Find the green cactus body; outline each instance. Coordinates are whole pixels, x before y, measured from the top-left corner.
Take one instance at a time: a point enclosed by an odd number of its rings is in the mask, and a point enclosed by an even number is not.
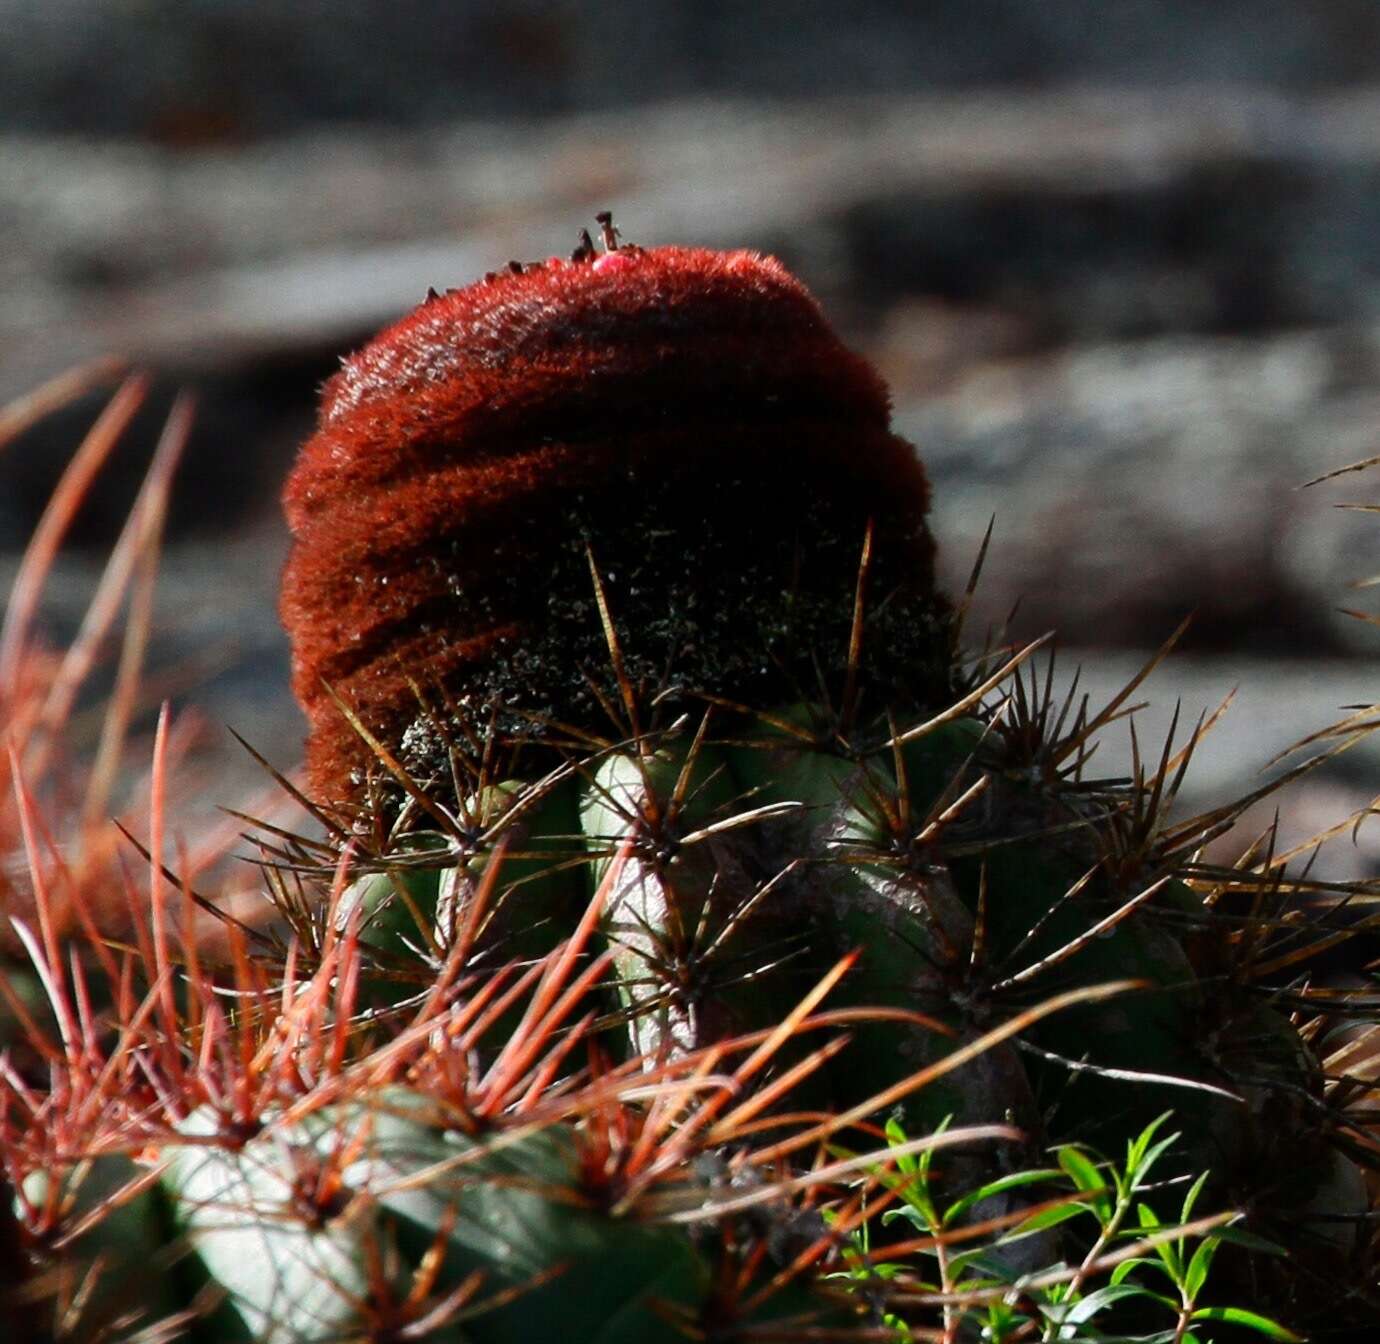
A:
[[[835,1003],[921,1011],[952,1029],[949,1037],[922,1025],[856,1024],[853,1045],[830,1066],[836,1107],[854,1106],[938,1059],[977,1033],[960,1006],[973,932],[973,916],[962,905],[942,864],[926,863],[922,869],[894,845],[881,816],[882,800],[893,797],[896,786],[890,752],[874,752],[859,761],[771,732],[762,743],[737,747],[731,756],[738,780],[750,797],[781,805],[800,804],[776,822],[769,846],[779,867],[798,858],[801,867],[785,890],[794,903],[793,918],[808,928],[813,953],[797,973],[805,984],[845,953],[859,950],[862,959],[831,1000]],[[903,1103],[907,1132],[936,1126],[944,1120],[1033,1119],[1023,1073],[1010,1047],[998,1045]],[[779,723],[808,722],[809,707],[798,706],[771,716]]]
[[[493,963],[537,958],[550,949],[573,923],[585,888],[575,782],[569,779],[552,784],[509,781],[487,787],[466,801],[467,833],[458,837],[431,830],[410,831],[400,836],[393,859],[349,885],[337,906],[336,927],[339,932],[357,924],[359,940],[370,950],[362,998],[376,1010],[426,991],[460,931],[478,888],[487,884],[490,895],[473,935]]]
[[[1031,1042],[1065,1060],[1168,1077],[1192,1074],[1192,1005],[1196,992],[1193,970],[1178,943],[1147,915],[1138,912],[1087,940],[1063,960],[1054,960],[1137,892],[1117,892],[1096,877],[1070,898],[1087,871],[1036,840],[995,847],[980,858],[954,860],[957,887],[975,905],[980,884],[986,883],[988,965],[998,969],[988,977],[1002,984],[1048,960],[1048,967],[1002,993],[1010,1007],[1069,987],[1126,978],[1143,981],[1146,987],[1111,1003],[1087,1009],[1074,1008],[1040,1024],[1031,1033]],[[1136,1096],[1127,1087],[1085,1071],[1072,1082],[1067,1065],[1033,1058],[1027,1067],[1047,1106],[1067,1087],[1084,1094],[1072,1102],[1079,1117],[1093,1126],[1082,1138],[1096,1144],[1106,1137],[1096,1129],[1097,1118],[1134,1100],[1141,1127],[1168,1105],[1178,1106],[1185,1098],[1167,1099],[1163,1091],[1147,1086]]]
[[[436,832],[418,830],[400,838],[396,859],[408,861],[388,870],[362,876],[345,891],[337,910],[337,929],[343,931],[356,919],[360,941],[381,954],[402,959],[414,956],[417,949],[427,947],[435,935],[440,894],[455,861],[446,837]]]
[[[944,867],[932,864],[922,874],[910,867],[866,862],[869,853],[888,857],[888,837],[866,806],[857,802],[864,784],[855,776],[833,807],[816,820],[807,852],[820,856],[805,874],[824,945],[840,952],[859,948],[863,955],[855,973],[844,982],[837,1001],[923,1011],[954,1031],[949,1037],[923,1025],[861,1024],[852,1047],[834,1063],[833,1075],[848,1074],[834,1104],[853,1105],[893,1084],[897,1078],[931,1064],[980,1033],[960,1005],[973,937],[973,918],[958,899]],[[906,1132],[930,1131],[949,1116],[959,1125],[1001,1119],[1031,1127],[1037,1124],[1025,1075],[1011,1045],[997,1045],[941,1077],[901,1105]]]
[[[482,889],[494,910],[477,945],[520,965],[549,954],[584,902],[598,896],[597,928],[611,956],[612,1055],[659,1065],[748,1032],[770,1031],[845,954],[860,954],[828,1000],[831,1007],[915,1011],[940,1023],[851,1020],[850,1043],[782,1097],[782,1110],[854,1112],[878,1124],[899,1105],[907,1134],[964,1124],[1013,1123],[1029,1137],[1026,1146],[988,1144],[945,1155],[936,1179],[954,1195],[1036,1163],[1043,1143],[1076,1141],[1104,1148],[1171,1108],[1185,1134],[1176,1156],[1181,1174],[1210,1169],[1217,1197],[1243,1197],[1242,1180],[1257,1179],[1267,1148],[1299,1144],[1298,1170],[1270,1184],[1270,1199],[1301,1216],[1363,1201],[1355,1168],[1306,1138],[1318,1068],[1287,1018],[1244,993],[1200,984],[1194,950],[1208,914],[1183,882],[1144,880],[1104,842],[1107,812],[1003,764],[1001,740],[976,713],[907,738],[905,724],[872,725],[863,750],[802,731],[822,711],[803,703],[773,712],[766,728],[678,729],[579,756],[556,785],[502,784],[467,809],[484,819],[469,847],[434,832],[407,837],[399,864],[360,879],[341,903],[342,928],[362,904],[361,938],[380,959],[379,992],[405,997],[455,938]],[[574,1340],[621,1344],[658,1336],[667,1310],[710,1312],[716,1269],[703,1244],[636,1202],[619,1210],[581,1185],[577,1129],[563,1125],[463,1136],[410,1093],[392,1093],[386,1103],[340,1103],[290,1127],[275,1122],[239,1152],[194,1143],[174,1149],[166,1182],[210,1276],[229,1290],[252,1339],[325,1342],[358,1323],[373,1246],[392,1245],[401,1274],[441,1256],[447,1284],[482,1270],[487,1294],[517,1287],[561,1266],[568,1272],[430,1336],[486,1344],[567,1331]],[[911,1093],[906,1080],[1055,993],[1131,978],[1142,986],[1111,1001],[1044,1017]],[[338,1202],[313,1222],[293,1181],[367,1123],[368,1138],[347,1172]],[[972,1204],[966,1221],[1016,1215],[1032,1195],[1018,1187]],[[996,1255],[1014,1270],[1057,1257],[1053,1231]],[[820,1041],[807,1035],[780,1050],[768,1078],[801,1061]],[[1336,1254],[1355,1244],[1349,1225],[1326,1224],[1323,1241]],[[515,1006],[486,1038],[497,1051],[523,1018]],[[597,1288],[603,1263],[619,1265],[617,1284]]]
[[[182,1130],[188,1144],[169,1146],[164,1182],[173,1199],[176,1216],[211,1278],[225,1290],[243,1325],[245,1339],[278,1344],[325,1340],[341,1335],[357,1317],[356,1304],[367,1296],[366,1259],[360,1226],[323,1220],[316,1209],[302,1204],[298,1188],[302,1176],[321,1159],[321,1149],[336,1136],[329,1117],[305,1122],[297,1132],[251,1142],[236,1151],[215,1144],[216,1118],[200,1111],[189,1117]]]
[[[170,1252],[165,1199],[157,1183],[138,1184],[147,1174],[121,1153],[84,1160],[69,1168],[34,1170],[23,1183],[23,1200],[31,1207],[43,1207],[56,1192],[63,1210],[62,1227],[87,1227],[83,1233],[37,1255],[37,1263],[82,1304],[76,1314],[84,1337],[97,1338],[124,1322],[147,1326],[180,1306],[170,1275],[175,1254]],[[37,1331],[36,1344],[44,1338],[38,1317],[44,1305],[40,1299],[18,1319]]]
[[[638,755],[609,753],[582,792],[580,815],[586,841],[596,856],[589,873],[596,888],[607,882],[601,928],[612,947],[621,1003],[630,1015],[630,1042],[635,1053],[652,1056],[663,1050],[686,1052],[758,1026],[789,1009],[788,991],[772,981],[765,992],[754,973],[760,965],[738,963],[745,943],[770,944],[777,919],[774,907],[747,918],[746,927],[721,942],[719,936],[751,900],[755,891],[752,837],[709,829],[732,818],[738,792],[723,752],[697,744],[670,746]]]
[[[429,1255],[440,1262],[439,1281],[452,1289],[474,1275],[474,1307],[424,1337],[450,1344],[495,1344],[562,1337],[588,1344],[637,1344],[666,1335],[668,1311],[712,1312],[713,1263],[703,1239],[643,1206],[613,1211],[593,1197],[582,1178],[578,1135],[570,1126],[518,1127],[473,1139],[445,1126],[435,1107],[413,1093],[393,1088],[370,1101],[328,1107],[293,1125],[275,1121],[238,1151],[190,1143],[170,1147],[164,1179],[187,1236],[213,1279],[226,1289],[248,1336],[262,1344],[319,1344],[357,1335],[370,1304],[377,1306],[381,1286],[369,1270],[383,1264],[399,1299],[406,1295],[410,1272]],[[804,1310],[829,1315],[828,1303],[788,1292],[774,1298],[759,1320]],[[341,1179],[327,1203],[305,1194],[319,1170],[333,1167]],[[711,1186],[690,1180],[677,1192],[674,1207],[691,1207],[711,1197]],[[194,1115],[184,1129],[188,1141],[215,1132],[212,1118]]]

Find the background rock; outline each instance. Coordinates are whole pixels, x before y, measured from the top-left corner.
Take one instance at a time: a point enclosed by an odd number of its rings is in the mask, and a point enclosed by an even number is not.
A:
[[[768,98],[1018,84],[1113,82],[1156,86],[1205,79],[1299,87],[1339,85],[1380,76],[1380,14],[1369,0],[1064,0],[1054,5],[1025,0],[929,0],[925,5],[853,0],[846,15],[825,0],[743,4],[728,0],[605,0],[596,8],[570,0],[409,0],[404,4],[255,0],[0,0],[0,120],[28,128],[148,138],[171,144],[251,139],[324,122],[429,123],[461,115],[550,116],[683,97],[735,95],[747,86]]]

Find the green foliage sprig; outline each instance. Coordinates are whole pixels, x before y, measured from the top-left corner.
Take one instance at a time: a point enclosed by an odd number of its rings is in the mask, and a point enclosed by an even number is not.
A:
[[[1229,1325],[1281,1342],[1301,1338],[1271,1318],[1244,1307],[1205,1303],[1204,1296],[1217,1251],[1229,1241],[1271,1254],[1279,1249],[1237,1227],[1238,1211],[1194,1217],[1208,1173],[1192,1181],[1173,1221],[1165,1223],[1149,1198],[1169,1188],[1152,1180],[1154,1166],[1181,1136],[1160,1134],[1171,1113],[1165,1112],[1130,1141],[1120,1165],[1074,1143],[1052,1149],[1056,1166],[1011,1173],[948,1200],[932,1167],[936,1151],[904,1152],[908,1137],[896,1117],[886,1123],[886,1138],[894,1156],[887,1168],[868,1171],[898,1202],[860,1225],[844,1254],[849,1268],[836,1277],[875,1297],[878,1323],[895,1330],[898,1341],[980,1339],[995,1344],[1104,1344],[1118,1340],[1147,1344],[1228,1344],[1218,1326]],[[1052,1228],[1078,1219],[1087,1224],[1087,1250],[1078,1264],[1057,1263],[1033,1272],[1020,1272],[1016,1248]],[[1024,1213],[972,1223],[973,1215],[1012,1195],[1038,1187],[1056,1187],[1057,1194]],[[917,1235],[906,1242],[877,1245],[878,1232],[905,1223]],[[922,1326],[914,1308],[939,1307],[940,1331]],[[977,1233],[977,1246],[955,1249]]]

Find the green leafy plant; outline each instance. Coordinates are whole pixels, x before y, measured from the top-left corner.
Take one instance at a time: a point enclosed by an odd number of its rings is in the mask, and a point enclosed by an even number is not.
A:
[[[1105,1326],[1133,1327],[1143,1344],[1212,1344],[1212,1323],[1228,1323],[1276,1340],[1297,1341],[1300,1337],[1267,1316],[1247,1308],[1202,1304],[1214,1257],[1228,1241],[1260,1253],[1281,1254],[1278,1248],[1239,1229],[1239,1212],[1193,1218],[1207,1174],[1189,1184],[1174,1223],[1163,1224],[1153,1208],[1168,1191],[1152,1179],[1152,1169],[1181,1136],[1156,1137],[1169,1116],[1165,1114],[1129,1142],[1122,1165],[1098,1158],[1076,1145],[1061,1145],[1052,1152],[1058,1166],[1012,1173],[951,1200],[941,1197],[933,1172],[936,1150],[907,1154],[905,1132],[894,1118],[886,1123],[886,1136],[894,1154],[894,1168],[871,1170],[899,1203],[863,1223],[852,1235],[845,1278],[864,1292],[881,1280],[889,1299],[937,1306],[943,1317],[942,1338],[956,1340],[978,1329],[982,1339],[1001,1344],[1024,1340],[1088,1344],[1108,1338]],[[1053,1227],[1080,1224],[1085,1250],[1076,1265],[1055,1264],[1016,1272],[1010,1251]],[[1043,1187],[1049,1191],[1039,1210],[972,1228],[973,1212],[1014,1191],[1031,1192]],[[918,1235],[905,1242],[872,1244],[873,1223],[887,1229],[901,1223]],[[915,1337],[902,1315],[888,1310],[881,1318],[903,1341]],[[921,1259],[934,1262],[931,1271],[915,1268]],[[1167,1278],[1174,1296],[1153,1281]],[[974,1231],[987,1233],[968,1245]]]

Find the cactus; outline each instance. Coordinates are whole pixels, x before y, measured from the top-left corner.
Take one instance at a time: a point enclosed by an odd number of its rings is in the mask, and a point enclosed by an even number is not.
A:
[[[1140,677],[1100,710],[1055,695],[1048,643],[961,654],[963,609],[935,589],[926,477],[912,449],[889,431],[886,390],[780,264],[750,253],[622,246],[605,217],[603,243],[430,298],[335,376],[284,496],[294,541],[281,595],[298,696],[309,719],[307,803],[322,834],[264,833],[265,872],[281,921],[262,930],[230,922],[223,965],[198,952],[186,892],[176,948],[163,921],[130,937],[146,955],[111,966],[110,1025],[96,1026],[53,938],[27,939],[56,1026],[28,1028],[51,1084],[8,1071],[0,1148],[16,1198],[8,1231],[32,1290],[35,1266],[81,1282],[101,1251],[70,1233],[140,1199],[175,1282],[144,1324],[202,1310],[197,1339],[501,1341],[887,1338],[888,1288],[858,1268],[857,1230],[885,1244],[879,1212],[904,1192],[897,1164],[922,1151],[934,1197],[962,1210],[944,1234],[973,1239],[1021,1224],[1037,1196],[1019,1172],[1056,1144],[1085,1197],[1097,1186],[1075,1144],[1116,1152],[1175,1112],[1180,1143],[1154,1156],[1161,1179],[1208,1174],[1200,1193],[1290,1251],[1282,1272],[1250,1243],[1222,1250],[1227,1282],[1298,1323],[1345,1298],[1350,1318],[1380,1320],[1362,1289],[1368,1136],[1361,1113],[1335,1105],[1313,1048],[1349,1011],[1301,983],[1313,954],[1343,934],[1304,920],[1280,868],[1253,849],[1235,866],[1207,864],[1199,852],[1260,794],[1196,820],[1168,816],[1202,726],[1123,781],[1088,777],[1096,738],[1126,713]],[[1097,1253],[1043,1209],[1038,1235],[993,1248],[987,1269],[1006,1276]],[[128,1329],[122,1305],[66,1295],[43,1320],[53,1338]],[[24,1196],[85,1163],[110,1164],[88,1207]]]
[[[796,1338],[815,1330],[854,1331],[866,1317],[862,1302],[822,1280],[839,1243],[814,1203],[868,1163],[854,1159],[780,1177],[781,1160],[751,1143],[754,1076],[770,1069],[783,1042],[839,1023],[840,1015],[812,1011],[824,991],[808,994],[785,1030],[752,1033],[674,1058],[610,1059],[596,1027],[611,955],[592,946],[616,871],[565,937],[541,957],[489,965],[468,922],[404,1026],[384,1033],[374,1012],[358,1012],[358,989],[372,972],[392,984],[395,969],[362,934],[369,889],[348,908],[339,883],[298,963],[276,964],[281,985],[264,974],[265,946],[241,944],[231,984],[198,963],[191,944],[177,952],[187,978],[185,1003],[167,1001],[156,982],[142,1001],[121,1003],[119,1031],[55,1069],[57,1084],[30,1112],[8,1109],[0,1147],[16,1197],[8,1222],[21,1281],[28,1339],[170,1338],[196,1314],[195,1339],[266,1342],[422,1338],[485,1344],[567,1333],[606,1344],[700,1331],[721,1339]],[[1012,1138],[1010,1126],[991,1125],[920,1138],[906,1152]],[[34,955],[60,1020],[79,1012],[82,992],[56,978],[41,948]],[[818,1152],[818,1124],[786,1120],[774,1132],[780,1154]],[[472,923],[498,883],[496,864],[466,909]],[[62,1045],[39,1034],[34,1043],[60,1060]],[[843,1121],[823,1124],[825,1138],[848,1128]],[[21,1087],[13,1100],[36,1101],[39,1092]]]
[[[839,1001],[922,1013],[948,1027],[873,1022],[813,1083],[812,1100],[847,1114],[910,1073],[1055,992],[1127,977],[1138,987],[1120,1000],[1048,1018],[910,1099],[906,1131],[1009,1117],[1040,1140],[1108,1141],[1141,1128],[1169,1105],[1187,1121],[1182,1170],[1212,1169],[1212,1189],[1257,1202],[1334,1249],[1336,1225],[1309,1219],[1365,1211],[1360,1175],[1329,1146],[1318,1067],[1255,970],[1268,961],[1227,915],[1254,878],[1193,862],[1225,816],[1171,826],[1165,819],[1188,748],[1128,782],[1088,782],[1081,764],[1134,687],[1099,714],[1054,699],[1024,652],[965,674],[957,662],[958,620],[933,585],[926,484],[915,457],[885,429],[885,390],[832,336],[808,294],[773,261],[748,254],[625,247],[605,220],[605,248],[508,271],[432,300],[348,362],[326,391],[318,434],[306,447],[285,496],[296,539],[283,590],[315,789],[344,828],[418,810],[418,797],[465,803],[464,741],[543,769],[556,756],[570,770],[543,805],[579,819],[596,882],[623,856],[600,928],[611,944],[630,1051],[669,1058],[772,1023],[840,954],[862,949]],[[508,938],[520,937],[526,911],[548,916],[556,900],[531,873],[512,889]],[[569,843],[563,819],[547,846]],[[1276,1188],[1287,1153],[1291,1188]]]

